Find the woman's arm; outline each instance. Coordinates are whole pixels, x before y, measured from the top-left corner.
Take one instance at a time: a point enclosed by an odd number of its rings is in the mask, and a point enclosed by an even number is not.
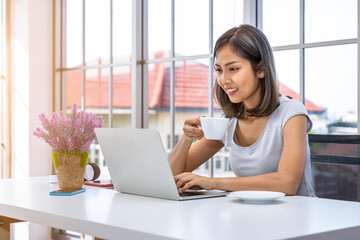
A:
[[[196,186],[206,189],[219,189],[228,191],[251,190],[266,190],[283,192],[288,195],[295,195],[301,182],[304,170],[306,160],[307,132],[307,118],[303,115],[298,115],[291,118],[286,124],[284,128],[284,143],[282,155],[280,160],[279,167],[277,172],[257,176],[245,177],[219,178],[210,178],[199,176],[189,173],[185,173],[175,176],[177,187],[184,191],[189,188]]]
[[[223,147],[222,143],[216,140],[209,140],[205,138],[202,130],[197,126],[201,125],[199,116],[198,118],[190,119],[185,121],[183,129],[184,133],[177,144],[174,149],[170,154],[168,158],[172,171],[173,175],[177,175],[184,172],[191,172],[210,158]],[[197,140],[196,143],[192,144],[194,140]]]

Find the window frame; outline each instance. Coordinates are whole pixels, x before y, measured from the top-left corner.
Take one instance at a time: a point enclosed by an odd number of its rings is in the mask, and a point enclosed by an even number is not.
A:
[[[132,0],[132,57],[130,61],[117,63],[113,63],[113,19],[112,12],[113,0],[108,0],[110,3],[110,60],[109,64],[96,65],[87,66],[85,60],[85,14],[86,0],[82,0],[83,7],[82,16],[82,25],[83,29],[82,34],[82,65],[78,67],[66,68],[65,59],[66,50],[64,46],[66,29],[66,17],[65,19],[66,0],[55,0],[54,9],[54,58],[53,111],[65,110],[66,102],[66,84],[64,72],[75,70],[80,70],[82,73],[82,107],[85,111],[85,90],[86,70],[91,69],[110,68],[109,91],[109,107],[108,111],[109,117],[109,127],[113,127],[113,67],[130,67],[132,71],[131,80],[131,126],[135,128],[148,128],[149,115],[148,102],[148,64],[170,63],[170,130],[170,148],[175,147],[175,83],[175,61],[182,61],[200,59],[208,59],[210,67],[213,61],[213,55],[212,51],[213,41],[213,10],[214,0],[209,0],[209,49],[208,54],[185,56],[175,56],[175,0],[171,0],[171,43],[170,56],[166,58],[156,59],[149,59],[148,54],[148,24],[147,20],[148,4],[148,0]],[[304,32],[305,24],[304,20],[305,16],[305,0],[299,0],[300,8],[300,40],[299,44],[276,46],[272,47],[273,51],[294,50],[299,50],[299,69],[300,67],[299,97],[301,102],[305,103],[305,50],[309,48],[340,45],[345,44],[358,44],[358,74],[357,101],[360,102],[360,24],[358,24],[358,38],[309,43],[305,43]],[[244,0],[244,23],[250,24],[255,26],[262,30],[263,15],[263,0]],[[208,115],[212,117],[214,113],[213,106],[213,69],[209,67],[208,79],[209,83],[208,94],[209,98]],[[214,159],[209,160],[209,175],[214,176]],[[358,135],[360,132],[360,104],[358,104],[357,109]],[[358,19],[360,11],[360,0],[358,0]]]
[[[66,52],[65,46],[66,40],[66,0],[55,0],[54,9],[54,74],[53,93],[54,111],[65,110],[66,106],[66,88],[67,90],[65,75],[66,71],[80,70],[82,73],[82,100],[81,105],[83,110],[86,110],[85,83],[87,69],[110,68],[109,93],[109,127],[113,127],[113,67],[126,66],[131,67],[131,126],[134,128],[148,128],[149,115],[148,102],[148,64],[169,63],[170,67],[170,138],[170,148],[172,149],[175,145],[176,138],[175,129],[175,61],[182,61],[200,59],[208,59],[210,66],[212,66],[213,60],[213,11],[214,0],[208,0],[209,4],[209,43],[209,49],[207,54],[183,56],[175,56],[175,0],[171,0],[171,43],[170,56],[166,58],[156,59],[149,59],[148,54],[148,24],[147,20],[148,4],[148,0],[132,0],[132,56],[130,61],[117,63],[113,63],[113,38],[110,36],[110,64],[95,65],[87,66],[85,60],[85,16],[86,0],[82,0],[82,66],[67,68],[65,60]],[[255,25],[256,4],[251,0],[244,0],[244,22]],[[208,77],[208,116],[214,116],[213,95],[213,68],[209,66]],[[114,31],[112,27],[113,19],[112,12],[113,0],[108,0],[110,3],[110,35]],[[212,157],[209,161],[209,175],[214,176],[214,161]]]
[[[299,86],[300,84],[299,100],[305,105],[305,95],[306,97],[305,88],[306,83],[305,78],[305,50],[309,48],[322,47],[335,46],[347,44],[357,44],[358,48],[358,53],[357,60],[358,58],[357,81],[357,103],[358,101],[357,110],[357,123],[358,127],[357,130],[357,134],[360,134],[360,26],[359,22],[357,31],[359,33],[357,38],[334,40],[328,41],[324,41],[308,43],[305,42],[305,0],[299,0],[300,8],[300,27],[299,44],[286,45],[280,46],[276,46],[272,47],[272,51],[295,50],[299,50],[300,59],[299,60],[300,70],[299,68],[300,75],[299,80],[300,78]],[[258,28],[262,31],[262,24],[263,0],[256,0],[258,9],[257,10],[257,18]],[[357,7],[357,16],[359,20],[360,8],[360,0],[358,0]]]

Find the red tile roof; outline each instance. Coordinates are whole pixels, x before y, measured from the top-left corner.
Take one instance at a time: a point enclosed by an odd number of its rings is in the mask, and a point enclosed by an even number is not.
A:
[[[279,85],[279,92],[284,95],[286,96],[290,96],[292,99],[299,100],[299,94],[294,91],[286,86],[286,85],[280,82]],[[316,105],[312,102],[306,99],[305,100],[305,106],[308,112],[324,112],[324,109]]]
[[[175,69],[175,107],[182,108],[208,108],[208,66],[203,64],[190,61],[176,62]],[[166,108],[170,106],[170,70],[166,63],[149,64],[148,77],[149,81],[148,88],[148,100],[150,109],[155,109]],[[92,108],[105,108],[109,106],[109,76],[108,72],[104,73],[102,69],[96,70],[88,70],[86,74],[86,81],[85,98],[86,106]],[[123,68],[119,69],[114,68],[113,81],[113,102],[114,108],[131,108],[131,72],[129,66],[129,70]],[[81,71],[69,71],[67,74],[68,85],[67,94],[67,105],[70,106],[75,102],[80,104],[81,100]],[[279,86],[280,93],[290,96],[294,99],[299,100],[299,95],[294,91],[280,83]],[[306,99],[305,106],[309,112],[322,112],[325,110]],[[158,52],[156,58],[161,58],[165,57],[165,52]],[[219,108],[218,104],[214,103],[214,108]]]

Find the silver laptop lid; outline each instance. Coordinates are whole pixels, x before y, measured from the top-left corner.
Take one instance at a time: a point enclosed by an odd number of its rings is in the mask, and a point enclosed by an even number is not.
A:
[[[109,173],[114,185],[115,189],[121,192],[154,197],[176,200],[180,199],[167,158],[167,155],[164,148],[158,131],[153,129],[101,128],[97,128],[95,132],[103,154],[105,161],[108,166]]]

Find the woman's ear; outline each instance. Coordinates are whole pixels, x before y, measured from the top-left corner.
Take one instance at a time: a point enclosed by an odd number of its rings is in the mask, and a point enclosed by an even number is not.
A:
[[[258,68],[257,73],[257,77],[261,79],[262,78],[264,78],[264,73],[265,75],[264,71],[264,67],[262,61],[261,61],[258,63],[257,70]]]

